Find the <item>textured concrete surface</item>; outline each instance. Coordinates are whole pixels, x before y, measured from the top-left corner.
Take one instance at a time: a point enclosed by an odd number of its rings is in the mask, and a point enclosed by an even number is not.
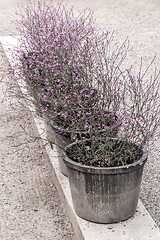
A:
[[[75,9],[84,10],[87,6],[94,10],[97,18],[97,23],[98,27],[103,27],[111,30],[115,30],[116,37],[122,41],[128,36],[131,42],[130,44],[134,47],[130,54],[129,63],[139,63],[139,58],[143,55],[144,63],[144,68],[149,63],[155,54],[157,55],[157,59],[155,65],[159,66],[160,54],[159,48],[160,46],[160,17],[159,19],[160,11],[160,0],[141,0],[137,1],[133,0],[101,0],[97,1],[93,0],[79,0],[75,1],[71,0],[64,0],[64,3],[69,7],[73,4]],[[159,210],[160,202],[160,170],[159,163],[160,154],[159,141],[157,141],[155,148],[151,151],[148,162],[145,167],[141,194],[141,198],[145,206],[160,227],[160,208]],[[15,28],[10,23],[11,15],[16,7],[18,2],[25,4],[26,1],[8,0],[0,0],[0,35],[8,35],[11,33],[10,28],[16,34]]]

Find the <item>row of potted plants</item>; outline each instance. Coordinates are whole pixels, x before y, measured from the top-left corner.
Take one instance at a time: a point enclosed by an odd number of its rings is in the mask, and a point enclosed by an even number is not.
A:
[[[130,49],[128,39],[121,43],[115,41],[113,34],[107,31],[97,30],[93,13],[87,9],[77,17],[72,9],[68,10],[61,4],[54,6],[42,2],[38,2],[35,10],[31,5],[24,9],[16,23],[21,35],[20,43],[14,54],[18,61],[14,66],[20,77],[24,77],[28,94],[32,96],[34,103],[46,121],[49,140],[58,146],[60,164],[62,173],[69,177],[73,202],[77,214],[81,217],[90,221],[104,223],[118,222],[129,218],[135,213],[137,206],[143,169],[148,156],[148,148],[159,135],[159,113],[160,109],[159,80],[159,71],[156,69],[149,79],[148,72],[154,60],[143,70],[142,58],[138,74],[134,72],[132,65],[126,68],[125,60]]]

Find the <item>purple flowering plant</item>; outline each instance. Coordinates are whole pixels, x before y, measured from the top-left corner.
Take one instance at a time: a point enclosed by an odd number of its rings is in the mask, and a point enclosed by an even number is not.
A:
[[[45,100],[47,94],[52,91],[56,97],[55,87],[61,88],[62,80],[66,82],[65,85],[68,84],[66,76],[71,77],[68,75],[76,74],[77,67],[82,70],[80,59],[76,56],[84,56],[78,52],[79,48],[74,47],[83,44],[85,49],[86,47],[83,40],[87,34],[88,38],[94,30],[94,20],[92,17],[92,13],[90,10],[82,12],[75,20],[72,8],[68,12],[61,3],[56,5],[48,4],[38,1],[36,7],[32,2],[20,11],[17,15],[16,27],[20,34],[19,45],[17,49],[15,49],[14,56],[17,60],[14,68],[18,70],[19,77],[25,76],[25,80],[27,84],[27,88],[29,93],[34,96],[36,100],[40,94]],[[79,62],[78,64],[74,64],[75,62]]]
[[[160,72],[156,67],[151,75],[148,73],[155,59],[155,56],[150,64],[143,70],[142,58],[141,60],[138,74],[134,74],[133,66],[126,70],[122,73],[123,78],[118,80],[119,82],[119,88],[116,94],[121,100],[116,112],[116,113],[121,119],[121,124],[118,130],[116,138],[110,138],[105,133],[99,137],[79,142],[66,147],[67,155],[73,160],[89,166],[110,167],[121,166],[133,163],[137,161],[142,157],[144,148],[151,148],[155,141],[160,135],[160,84],[159,80]],[[143,161],[139,164],[142,165]]]
[[[125,62],[127,55],[130,50],[129,41],[125,40],[122,44],[114,40],[113,33],[97,30],[95,26],[95,22],[93,12],[87,10],[75,17],[73,9],[67,10],[61,3],[55,6],[49,5],[43,2],[38,2],[36,10],[31,6],[24,9],[16,23],[21,35],[20,43],[17,49],[15,49],[15,55],[20,61],[14,66],[18,71],[19,75],[24,77],[28,91],[34,98],[34,105],[40,105],[41,111],[46,113],[55,123],[62,134],[68,131],[74,144],[66,148],[67,155],[79,163],[94,166],[110,167],[126,165],[134,162],[142,156],[143,151],[143,147],[152,143],[159,135],[159,125],[160,97],[159,72],[157,68],[149,78],[148,72],[155,59],[150,63],[146,69],[142,70],[142,59],[138,75],[134,72],[133,67],[125,68]]]
[[[107,128],[115,121],[115,117],[114,113],[109,111],[110,105],[107,110],[100,106],[100,100],[102,103],[100,85],[103,89],[101,77],[105,78],[100,66],[101,57],[99,53],[105,48],[109,48],[112,41],[112,35],[109,35],[109,32],[101,32],[97,31],[94,25],[93,13],[89,10],[82,13],[77,17],[75,17],[72,8],[69,12],[62,4],[58,4],[56,8],[50,6],[39,2],[36,11],[28,7],[24,10],[25,14],[21,14],[19,20],[17,21],[22,39],[20,44],[16,52],[21,60],[19,67],[20,69],[19,73],[23,75],[27,84],[28,91],[36,99],[35,103],[37,105],[39,98],[44,102],[42,111],[46,112],[60,127],[65,128],[72,132],[71,136],[75,136],[75,131],[89,132],[92,128],[98,130]],[[110,61],[118,62],[116,58],[122,54],[119,61],[122,61],[126,53],[125,43],[113,52]],[[108,66],[114,74],[118,68],[111,68],[108,62]],[[111,93],[106,101],[111,102]],[[124,51],[123,55],[122,50]]]

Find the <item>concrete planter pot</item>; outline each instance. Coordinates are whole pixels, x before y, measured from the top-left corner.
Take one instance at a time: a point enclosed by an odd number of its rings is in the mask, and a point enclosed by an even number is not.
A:
[[[68,176],[68,173],[67,168],[63,161],[62,156],[62,149],[64,149],[67,145],[71,143],[71,141],[69,137],[68,138],[63,136],[61,136],[61,133],[56,125],[52,119],[48,116],[46,112],[43,112],[43,115],[42,115],[44,122],[46,134],[46,139],[50,142],[57,145],[56,146],[58,155],[59,168],[62,174],[66,176]],[[39,97],[39,100],[42,106],[45,107],[50,105],[50,103],[46,101]]]
[[[55,143],[57,148],[58,156],[59,167],[62,174],[66,176],[68,176],[68,171],[66,165],[64,163],[62,155],[63,155],[63,151],[67,145],[71,144],[71,139],[69,133],[68,134],[65,130],[65,135],[62,131],[62,130],[60,131],[58,127],[54,122],[52,119],[50,122],[50,125],[55,136]]]
[[[65,165],[62,157],[62,153],[66,146],[72,143],[71,138],[71,131],[66,130],[61,128],[61,130],[59,130],[59,128],[52,119],[50,122],[50,124],[51,126],[55,136],[55,142],[57,146],[58,156],[59,165],[61,173],[65,175],[66,176],[68,176],[68,171],[66,165]],[[119,129],[117,128],[121,126],[121,122],[119,122],[116,127],[112,128],[112,127],[108,130],[108,134],[112,137],[117,137],[118,130]],[[88,135],[84,135],[83,132],[84,131],[78,131],[74,133],[78,134],[76,135],[78,136],[83,135],[87,138],[90,136]],[[98,134],[102,134],[107,131],[104,129],[98,131]]]
[[[56,135],[52,128],[50,124],[51,118],[49,116],[48,110],[47,112],[43,111],[42,110],[48,106],[50,105],[50,103],[43,99],[41,99],[43,98],[39,96],[38,99],[39,103],[41,107],[42,117],[44,121],[45,130],[46,138],[49,142],[54,144],[56,141],[55,142]]]
[[[144,149],[142,157],[138,161],[131,164],[125,166],[113,167],[95,167],[83,165],[77,163],[70,159],[64,154],[64,162],[68,169],[68,173],[72,197],[74,208],[77,215],[84,219],[92,222],[103,223],[113,223],[122,221],[127,219],[131,217],[135,214],[137,206],[138,201],[143,170],[144,165],[147,160],[148,154]]]
[[[50,124],[51,118],[44,112],[43,111],[42,115],[44,122],[46,137],[47,140],[51,143],[55,144],[56,142],[56,134],[53,130]]]

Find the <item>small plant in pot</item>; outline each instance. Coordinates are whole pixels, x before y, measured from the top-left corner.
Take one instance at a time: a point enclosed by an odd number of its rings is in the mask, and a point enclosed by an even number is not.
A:
[[[60,104],[60,97],[55,103],[56,108],[54,108],[54,113],[49,116],[54,118],[51,121],[51,125],[53,129],[57,134],[57,145],[61,148],[59,150],[61,155],[61,149],[64,148],[65,146],[73,141],[77,141],[81,139],[92,138],[98,135],[102,134],[102,132],[107,132],[109,136],[113,136],[117,134],[118,128],[118,118],[109,112],[103,111],[98,105],[98,100],[97,96],[92,98],[93,89],[87,89],[87,96],[92,101],[86,101],[85,95],[81,94],[74,96],[70,91],[70,100],[69,104],[64,104],[64,99]],[[61,172],[66,174],[67,171],[65,165],[61,168]],[[61,166],[64,163],[62,162]],[[86,93],[86,91],[82,91]],[[78,101],[76,98],[78,97]]]
[[[102,132],[106,132],[111,138],[116,136],[121,123],[121,121],[117,114],[121,99],[116,97],[116,104],[115,101],[115,95],[119,88],[118,79],[122,79],[122,72],[119,68],[126,56],[128,49],[127,40],[121,46],[117,45],[117,48],[110,52],[110,56],[107,50],[109,47],[112,40],[111,36],[107,33],[95,36],[92,39],[92,47],[88,46],[87,51],[82,51],[83,59],[81,55],[77,55],[78,63],[72,62],[73,68],[69,66],[68,72],[71,74],[66,73],[58,82],[56,89],[52,85],[52,81],[49,82],[48,87],[48,92],[43,94],[46,100],[51,103],[51,107],[47,107],[43,110],[52,118],[51,123],[53,129],[57,134],[57,144],[63,149],[70,141],[76,141],[87,138],[94,137]],[[102,60],[103,49],[106,49],[105,55],[103,61]],[[83,72],[78,67],[80,62],[83,67]],[[107,75],[104,69],[108,69],[111,73]],[[118,82],[115,84],[115,79]],[[62,173],[65,172],[61,169]],[[60,148],[59,150],[61,155]]]
[[[88,45],[79,49],[80,53],[76,55],[76,62],[74,58],[71,62],[70,60],[70,65],[66,65],[66,68],[68,68],[62,78],[58,79],[58,84],[54,88],[54,82],[49,81],[47,94],[43,93],[48,102],[52,103],[52,114],[49,108],[45,108],[46,114],[48,110],[50,116],[60,129],[71,132],[73,137],[77,131],[82,131],[86,132],[88,121],[93,123],[91,129],[99,131],[107,129],[111,118],[119,118],[116,114],[120,104],[121,99],[116,97],[115,96],[120,86],[118,81],[122,76],[122,71],[120,70],[120,66],[123,62],[128,52],[128,43],[126,40],[122,45],[118,45],[112,49],[113,36],[107,32],[102,34],[92,35],[92,41],[87,40],[87,44],[92,42],[91,46]],[[79,69],[79,62],[81,66]],[[97,121],[98,117],[100,121]]]
[[[67,10],[65,6],[61,3],[55,4],[37,1],[34,5],[30,2],[27,6],[17,13],[18,18],[15,24],[20,33],[19,43],[17,48],[15,48],[14,55],[15,67],[17,74],[17,78],[23,78],[26,84],[27,92],[23,97],[31,100],[37,111],[37,115],[44,117],[47,134],[47,137],[50,141],[55,138],[51,136],[50,119],[49,105],[52,100],[57,98],[56,89],[62,89],[61,83],[65,81],[65,86],[70,84],[72,80],[72,75],[77,76],[77,72],[81,73],[83,72],[82,63],[84,57],[83,55],[83,51],[87,52],[87,48],[91,42],[92,35],[94,34],[95,30],[93,13],[88,9],[80,14],[76,17],[72,9]],[[32,95],[32,99],[28,97]]]
[[[70,97],[67,98],[70,99],[69,104],[64,104],[64,100],[63,97],[61,103],[59,98],[58,100],[58,104],[56,100],[55,105],[57,104],[53,116],[53,121],[51,121],[51,125],[61,133],[62,135],[70,137],[71,140],[76,140],[77,141],[81,139],[89,138],[95,134],[95,136],[100,134],[104,132],[108,132],[108,136],[115,136],[120,125],[120,119],[112,112],[107,111],[101,108],[99,105],[98,95],[92,99],[92,95],[93,89],[87,89],[87,98],[89,98],[89,102],[83,94],[78,95],[74,96],[70,91]],[[112,131],[115,127],[116,131]]]
[[[160,135],[159,127],[160,123],[160,93],[159,72],[155,71],[150,80],[146,74],[151,64],[142,73],[142,63],[138,75],[133,75],[131,68],[126,70],[123,74],[123,80],[118,94],[121,99],[121,103],[119,106],[119,113],[122,117],[122,123],[116,138],[110,138],[104,133],[100,136],[75,142],[69,145],[65,148],[64,161],[67,166],[71,190],[74,207],[77,214],[81,217],[87,220],[100,223],[110,223],[122,221],[127,219],[134,215],[137,207],[144,164],[146,163],[148,155],[148,148],[152,146],[153,141]]]
[[[52,82],[52,91],[56,89],[60,79],[64,81],[64,75],[75,74],[77,68],[83,70],[80,65],[80,58],[77,60],[76,57],[80,55],[78,46],[84,45],[83,48],[85,48],[86,36],[89,38],[94,34],[95,30],[93,14],[89,9],[79,14],[76,18],[72,9],[67,10],[62,3],[54,4],[48,4],[43,1],[38,1],[33,4],[30,2],[27,6],[17,13],[18,18],[15,22],[16,27],[19,31],[20,35],[18,48],[15,48],[14,55],[14,61],[16,58],[15,67],[18,78],[23,77],[25,81],[28,92],[31,96],[34,96],[35,104],[38,104],[38,94],[44,90],[46,95],[46,92],[50,86],[49,83]],[[73,65],[75,61],[79,61],[79,64]],[[67,80],[65,76],[65,81]]]
[[[116,125],[118,117],[116,113],[117,107],[114,101],[115,97],[114,93],[116,84],[113,84],[122,74],[119,68],[126,56],[128,49],[127,40],[120,46],[113,44],[112,34],[108,32],[98,33],[95,30],[93,17],[90,11],[87,16],[85,11],[79,17],[75,18],[72,10],[68,11],[61,4],[56,8],[51,7],[47,4],[38,2],[38,7],[36,11],[31,8],[25,8],[24,14],[20,15],[19,23],[20,31],[22,38],[17,52],[17,57],[21,56],[21,64],[15,67],[19,66],[19,74],[25,76],[29,92],[37,97],[42,96],[41,100],[46,104],[45,108],[42,103],[42,110],[47,117],[51,117],[58,125],[59,130],[65,129],[65,134],[69,129],[71,140],[77,140],[95,135],[101,131],[109,132],[109,135],[113,137],[116,133],[110,129],[111,125]],[[66,124],[67,120],[70,123],[68,128]],[[112,45],[117,46],[112,49]],[[105,101],[100,99],[105,97]],[[20,70],[22,66],[24,71]],[[83,132],[82,136],[79,132]],[[97,91],[98,88],[97,94],[93,94]],[[58,124],[61,121],[62,125]]]
[[[72,9],[68,10],[60,3],[55,6],[52,4],[48,4],[38,1],[35,5],[29,4],[19,13],[17,13],[18,19],[15,23],[16,27],[19,31],[21,36],[18,47],[15,51],[15,56],[18,60],[15,65],[15,68],[19,73],[18,77],[24,76],[28,87],[29,92],[37,98],[42,95],[45,101],[51,102],[60,97],[68,97],[69,93],[65,90],[72,91],[72,94],[82,94],[83,98],[83,102],[86,101],[86,106],[88,102],[90,91],[94,91],[96,87],[101,85],[102,77],[112,79],[112,75],[115,76],[120,74],[118,67],[123,61],[126,55],[128,48],[124,43],[111,51],[113,40],[113,35],[108,32],[101,32],[96,29],[93,14],[89,9],[81,13],[76,18]],[[111,74],[107,76],[104,76],[102,70],[101,53],[105,48],[111,56],[107,56],[107,62],[106,66]],[[75,91],[74,90],[78,84],[79,92]],[[93,98],[93,94],[91,94],[91,101]],[[47,115],[46,108],[45,111]]]

